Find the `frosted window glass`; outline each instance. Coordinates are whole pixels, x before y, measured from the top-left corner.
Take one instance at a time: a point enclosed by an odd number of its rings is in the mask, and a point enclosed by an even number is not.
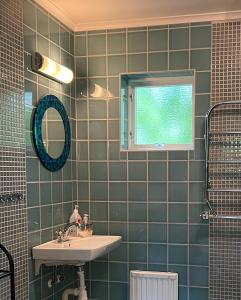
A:
[[[151,145],[155,144],[159,145],[172,144],[192,144],[193,140],[192,107],[192,84],[178,84],[174,85],[148,86],[135,87],[135,145]]]

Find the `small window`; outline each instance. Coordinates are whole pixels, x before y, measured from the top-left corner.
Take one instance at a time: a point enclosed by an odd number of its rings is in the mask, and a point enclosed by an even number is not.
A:
[[[168,72],[156,74],[134,75],[122,75],[121,82],[122,86],[121,93],[121,142],[122,150],[149,150],[192,150],[194,147],[194,76],[192,71],[186,72]]]

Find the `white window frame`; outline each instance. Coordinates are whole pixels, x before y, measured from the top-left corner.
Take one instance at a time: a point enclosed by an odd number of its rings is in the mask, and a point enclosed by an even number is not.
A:
[[[175,151],[194,150],[195,130],[195,76],[188,76],[181,76],[159,77],[148,77],[137,79],[133,79],[129,80],[128,91],[128,147],[128,151],[161,151],[159,150],[166,151],[171,150]],[[135,127],[136,123],[135,116],[135,88],[143,86],[154,86],[177,85],[180,84],[192,84],[192,144],[148,144],[144,145],[135,144]]]

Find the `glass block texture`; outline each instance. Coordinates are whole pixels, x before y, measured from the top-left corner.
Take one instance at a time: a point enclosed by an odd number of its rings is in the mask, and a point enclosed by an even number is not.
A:
[[[26,194],[26,159],[24,135],[24,112],[23,89],[23,31],[22,24],[23,4],[22,0],[4,0],[0,2],[1,17],[0,22],[0,72],[1,76],[0,85],[0,188],[0,195],[5,196],[12,193],[19,193],[24,196],[21,201],[13,203],[1,203],[0,216],[0,224],[1,228],[0,235],[0,241],[9,251],[13,257],[15,266],[15,271],[16,299],[23,300],[27,299],[28,295],[28,278],[27,255],[27,237]],[[0,281],[0,295],[1,300],[10,300],[10,288],[8,278]],[[0,252],[0,269],[8,269],[8,263],[5,256]]]
[[[192,113],[192,85],[174,85],[172,86],[146,87],[136,87],[135,90],[135,144],[140,145],[167,144],[192,144],[192,129],[193,125],[192,122],[193,118]]]

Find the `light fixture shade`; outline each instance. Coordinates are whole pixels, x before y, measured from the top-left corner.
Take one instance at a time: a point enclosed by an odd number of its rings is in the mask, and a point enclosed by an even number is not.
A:
[[[51,59],[37,52],[35,52],[32,56],[32,70],[43,75],[56,81],[62,83],[70,83],[73,79],[73,72],[69,69],[57,63]]]

